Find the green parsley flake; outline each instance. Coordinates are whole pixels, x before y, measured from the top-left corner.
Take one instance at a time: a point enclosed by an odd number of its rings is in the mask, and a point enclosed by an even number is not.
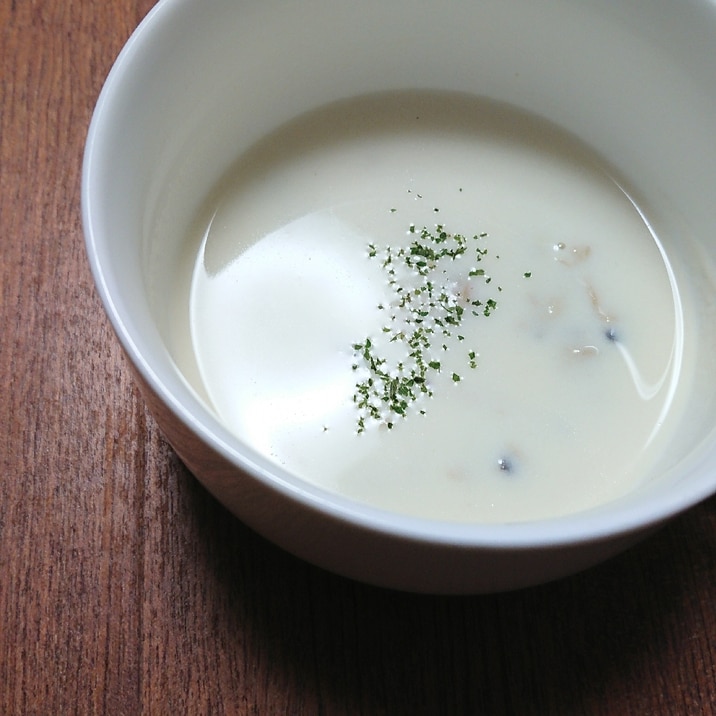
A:
[[[458,291],[454,281],[448,281],[448,266],[459,259],[472,262],[473,268],[465,270],[465,284],[476,279],[486,286],[492,279],[478,265],[488,253],[484,245],[487,234],[483,232],[470,238],[458,233],[451,233],[441,224],[418,230],[414,224],[409,224],[407,234],[412,239],[406,246],[396,247],[386,246],[380,249],[373,244],[368,245],[368,258],[378,260],[387,278],[393,297],[390,304],[377,306],[387,320],[380,329],[381,339],[366,338],[353,344],[353,370],[359,374],[353,398],[357,411],[357,433],[363,433],[371,423],[382,424],[392,430],[397,418],[405,418],[416,401],[433,395],[432,377],[441,372],[443,366],[435,353],[449,350],[445,339],[454,335],[458,341],[464,341],[464,335],[454,332],[466,320],[489,316],[498,306],[493,298],[469,300],[470,291]],[[477,353],[473,349],[467,353],[467,367],[477,369]],[[452,372],[452,382],[459,383],[462,379],[458,373]],[[417,412],[424,415],[426,411],[421,407]]]

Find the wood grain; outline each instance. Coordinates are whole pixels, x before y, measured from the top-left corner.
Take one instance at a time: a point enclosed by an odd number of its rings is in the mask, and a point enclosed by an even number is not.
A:
[[[184,469],[147,414],[96,297],[85,258],[79,210],[81,156],[90,113],[107,71],[124,41],[152,4],[148,1],[0,0],[0,389],[0,714],[665,714],[716,714],[716,501],[712,499],[676,521],[648,541],[604,565],[561,582],[516,593],[483,597],[439,598],[401,594],[353,583],[311,567],[263,541],[223,510]]]

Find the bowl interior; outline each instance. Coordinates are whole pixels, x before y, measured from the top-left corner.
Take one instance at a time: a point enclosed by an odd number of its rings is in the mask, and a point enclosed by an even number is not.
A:
[[[136,368],[182,420],[231,460],[321,503],[328,498],[320,489],[301,484],[228,433],[175,362],[171,302],[173,276],[182,258],[183,238],[207,195],[239,155],[267,133],[301,113],[335,100],[373,92],[421,89],[463,92],[511,104],[555,123],[591,146],[635,189],[673,262],[690,311],[686,328],[695,362],[688,425],[678,433],[661,477],[613,505],[593,511],[593,530],[628,529],[641,522],[660,518],[712,493],[714,486],[716,403],[712,382],[716,366],[716,203],[712,199],[716,170],[716,74],[716,7],[712,2],[636,0],[628,3],[547,1],[537,5],[516,0],[423,4],[410,0],[367,0],[361,3],[325,0],[289,4],[265,0],[216,0],[203,5],[186,0],[164,0],[156,6],[128,44],[112,72],[96,110],[87,147],[83,199],[91,262],[109,314]],[[551,536],[583,534],[589,521],[565,518]],[[335,500],[342,510],[371,516],[370,509]],[[531,540],[545,529],[523,524],[521,539]]]

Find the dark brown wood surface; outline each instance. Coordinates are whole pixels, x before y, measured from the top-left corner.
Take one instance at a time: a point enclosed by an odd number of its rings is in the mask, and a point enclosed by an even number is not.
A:
[[[516,593],[477,597],[441,598],[396,593],[353,583],[304,564],[257,537],[208,496],[176,458],[147,414],[94,291],[84,253],[79,208],[81,155],[90,113],[108,69],[124,41],[152,4],[150,0],[0,0],[0,681],[0,714],[605,714],[716,714],[716,499],[704,503],[624,555],[574,578]]]

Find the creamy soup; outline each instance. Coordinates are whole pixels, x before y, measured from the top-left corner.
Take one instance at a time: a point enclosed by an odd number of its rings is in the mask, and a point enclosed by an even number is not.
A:
[[[541,518],[585,509],[624,494],[650,472],[677,412],[684,333],[679,292],[662,246],[637,204],[591,153],[567,134],[513,109],[454,94],[409,93],[344,101],[292,121],[244,154],[210,199],[189,240],[186,276],[177,303],[195,365],[197,386],[230,431],[299,477],[360,501],[407,514],[462,521],[507,522]]]

